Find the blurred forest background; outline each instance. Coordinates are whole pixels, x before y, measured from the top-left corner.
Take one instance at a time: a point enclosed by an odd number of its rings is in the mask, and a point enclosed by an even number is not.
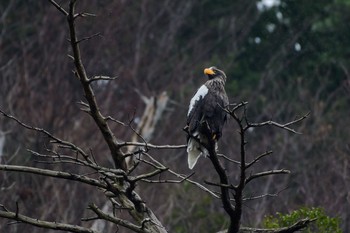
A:
[[[225,71],[228,77],[226,88],[231,103],[249,101],[248,114],[250,121],[257,122],[272,119],[279,122],[289,121],[310,111],[312,115],[297,128],[303,135],[294,135],[277,129],[265,128],[249,132],[247,153],[252,157],[271,149],[275,154],[256,165],[255,170],[282,168],[291,169],[292,175],[265,178],[251,184],[246,196],[280,192],[277,197],[270,197],[247,203],[244,210],[243,225],[260,226],[263,216],[280,212],[285,213],[304,207],[323,207],[328,215],[341,218],[343,232],[350,232],[350,129],[350,0],[278,0],[272,1],[220,0],[150,0],[138,1],[116,0],[90,1],[78,1],[79,10],[97,15],[80,20],[77,26],[80,38],[97,33],[101,35],[81,44],[83,61],[90,76],[98,75],[119,76],[116,81],[96,83],[95,88],[102,113],[123,121],[141,117],[145,106],[138,93],[150,97],[166,91],[171,100],[157,127],[151,142],[155,144],[185,144],[185,135],[182,129],[185,123],[189,101],[196,90],[205,80],[203,68],[214,65]],[[105,166],[113,166],[108,151],[89,116],[80,110],[76,103],[84,98],[79,84],[72,72],[72,61],[69,57],[68,28],[64,17],[47,1],[1,0],[0,5],[0,108],[27,123],[43,128],[56,135],[86,148],[92,148],[97,160]],[[91,188],[74,183],[31,175],[0,172],[0,202],[14,208],[18,200],[21,212],[37,218],[79,223],[89,202],[102,203],[97,192],[91,192]],[[212,232],[227,225],[221,203],[200,190],[186,183],[139,186],[140,193],[170,232]],[[50,167],[54,165],[38,163],[26,149],[46,152],[47,137],[27,131],[10,121],[0,118],[0,163]],[[158,151],[155,157],[179,173],[189,173],[185,149],[170,151]],[[221,151],[231,158],[238,158],[238,138],[234,122],[228,120],[220,146]],[[201,182],[216,175],[208,159],[201,159],[196,166],[194,179]],[[0,219],[0,232],[50,232],[46,230],[18,224],[6,225],[7,220]],[[114,126],[114,134],[128,141],[132,134],[131,129]],[[231,164],[227,171],[233,176],[238,176]],[[56,1],[65,7],[68,1]]]

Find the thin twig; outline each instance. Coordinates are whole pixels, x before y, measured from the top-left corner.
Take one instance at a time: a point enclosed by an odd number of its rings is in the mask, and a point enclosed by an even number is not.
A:
[[[279,174],[290,174],[290,171],[285,169],[281,169],[279,170],[272,170],[258,173],[250,175],[249,177],[245,179],[245,184],[246,184],[253,180],[254,179],[265,176]]]
[[[251,162],[246,165],[246,169],[247,169],[256,163],[262,158],[273,153],[272,151],[267,151],[262,154],[258,156]]]
[[[125,227],[134,231],[134,232],[143,233],[145,232],[142,228],[128,221],[118,218],[114,216],[108,215],[110,214],[105,213],[94,204],[90,204],[89,207],[98,217],[99,219],[103,219],[107,221],[112,222],[121,226]]]
[[[168,168],[164,168],[162,169],[158,169],[153,171],[149,173],[139,175],[135,177],[129,178],[131,182],[135,182],[139,180],[145,179],[156,176],[157,175],[167,170],[168,170]]]
[[[66,147],[68,148],[77,151],[85,158],[87,162],[92,163],[92,162],[88,157],[87,153],[84,150],[72,143],[61,139],[53,135],[47,131],[41,128],[34,127],[26,124],[21,121],[15,117],[6,113],[0,109],[0,113],[6,117],[14,121],[23,127],[27,129],[39,132],[44,134],[53,140],[51,143],[57,143],[68,146]]]
[[[95,76],[91,78],[90,78],[88,82],[91,83],[97,81],[105,80],[106,81],[110,81],[115,80],[119,77],[113,77],[105,76],[99,75],[101,76]]]
[[[189,178],[195,174],[194,172],[190,174],[185,177],[184,177],[180,180],[156,180],[142,179],[141,181],[148,183],[181,183],[185,181],[188,181]]]
[[[92,17],[96,17],[96,14],[89,13],[85,12],[81,13],[78,13],[74,15],[74,19],[78,18],[79,17],[88,17],[86,16]]]
[[[256,196],[247,197],[242,199],[243,201],[247,201],[259,199],[267,197],[277,197],[281,192],[285,191],[288,187],[285,188],[281,190],[276,193],[270,194],[264,194]]]
[[[238,188],[236,187],[231,184],[221,184],[208,181],[204,181],[206,184],[214,186],[226,188],[235,190]]]
[[[108,121],[109,120],[114,122],[123,126],[127,126],[127,124],[125,124],[125,123],[115,119],[113,117],[109,116],[105,117],[105,120]]]
[[[75,43],[77,43],[77,44],[87,40],[93,39],[93,38],[101,35],[101,33],[99,32],[97,33],[96,33],[90,36],[85,37],[76,41]],[[89,81],[90,83],[91,78]]]
[[[68,12],[57,3],[53,0],[49,0],[58,10],[66,16],[68,15]]]
[[[234,163],[235,164],[239,165],[242,164],[238,161],[232,159],[228,157],[223,154],[217,154],[217,156],[221,157],[229,161],[230,162]]]
[[[248,102],[242,102],[238,104],[228,104],[230,105],[223,109],[227,112],[227,113],[232,114],[240,108],[248,104]],[[230,106],[235,106],[231,109],[229,109]]]
[[[275,126],[279,128],[281,128],[296,134],[303,134],[289,127],[288,126],[292,125],[301,121],[308,117],[310,114],[310,112],[308,112],[308,113],[301,117],[293,121],[289,122],[285,124],[281,124],[271,120],[259,123],[248,123],[246,127],[246,129],[253,127],[261,127],[269,125]]]
[[[142,146],[155,149],[182,149],[187,147],[187,145],[156,145],[148,143],[136,142],[124,142],[119,144],[121,147],[130,146]]]
[[[188,182],[194,185],[200,189],[210,194],[211,195],[216,198],[220,198],[221,197],[214,192],[210,190],[201,184],[190,179],[187,179]],[[187,176],[178,173],[170,169],[169,168],[168,172],[179,178],[184,178]],[[152,160],[152,161],[160,166],[166,167],[158,161],[156,160],[151,156],[147,153],[145,153],[143,154]]]

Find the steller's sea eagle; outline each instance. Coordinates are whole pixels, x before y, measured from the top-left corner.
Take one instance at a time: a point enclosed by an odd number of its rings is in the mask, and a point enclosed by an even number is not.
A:
[[[207,157],[209,153],[205,146],[210,142],[215,142],[215,149],[217,149],[217,142],[222,134],[222,129],[227,117],[223,107],[225,107],[229,104],[227,95],[224,88],[226,77],[225,73],[215,67],[205,68],[203,73],[207,75],[208,79],[197,91],[193,98],[191,99],[187,116],[187,124],[184,129],[188,134],[187,141],[188,164],[190,169],[193,169],[199,157],[202,156]],[[207,140],[209,135],[212,140]]]

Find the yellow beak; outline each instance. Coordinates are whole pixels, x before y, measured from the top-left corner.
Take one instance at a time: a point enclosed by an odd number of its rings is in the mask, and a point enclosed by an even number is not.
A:
[[[207,68],[205,69],[204,70],[204,74],[208,75],[212,75],[216,73],[212,70],[213,69]]]

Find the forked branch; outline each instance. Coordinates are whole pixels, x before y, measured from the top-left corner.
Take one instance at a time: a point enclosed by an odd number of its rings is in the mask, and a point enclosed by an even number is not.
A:
[[[246,185],[253,180],[267,176],[282,174],[289,174],[291,171],[284,169],[278,169],[254,173],[249,175],[246,171],[263,158],[273,153],[271,151],[267,151],[259,155],[250,162],[246,163],[246,133],[249,128],[254,128],[266,126],[274,126],[288,131],[294,133],[300,134],[289,126],[291,126],[303,120],[309,116],[309,113],[297,119],[284,124],[281,124],[270,120],[260,123],[252,123],[248,120],[247,113],[247,102],[241,102],[241,103],[228,106],[222,109],[227,112],[234,120],[237,124],[240,137],[240,145],[239,162],[223,156],[219,156],[213,149],[215,142],[211,141],[207,147],[210,155],[210,158],[219,177],[220,183],[215,183],[206,181],[207,184],[219,187],[221,191],[221,198],[223,206],[230,218],[230,224],[227,233],[249,232],[254,233],[260,232],[263,233],[287,233],[294,232],[307,226],[311,220],[308,219],[299,221],[290,227],[271,230],[266,229],[246,228],[241,227],[240,219],[242,214],[243,201],[260,198],[268,196],[275,196],[270,194],[264,194],[251,198],[245,198],[243,195]],[[235,185],[231,182],[226,174],[225,170],[219,161],[219,157],[224,158],[229,161],[239,165],[239,178],[237,184]],[[210,138],[210,134],[207,134],[207,138]],[[230,199],[231,191],[233,198]],[[234,204],[230,204],[232,200]]]
[[[297,134],[301,134],[301,133],[289,127],[290,126],[302,121],[303,120],[307,118],[310,114],[310,112],[307,113],[301,117],[287,123],[283,124],[281,124],[271,120],[259,123],[249,123],[248,121],[246,128],[257,127],[261,127],[270,125],[273,126],[284,129],[290,132]]]
[[[82,85],[85,95],[87,101],[89,106],[89,112],[98,127],[104,138],[108,146],[116,168],[120,168],[126,171],[127,168],[124,157],[119,145],[118,146],[118,141],[112,132],[107,122],[106,117],[103,116],[98,107],[97,101],[93,90],[91,86],[91,82],[86,73],[82,60],[79,45],[79,41],[76,34],[75,21],[78,17],[75,17],[75,7],[76,1],[71,0],[69,5],[69,9],[67,19],[69,27],[70,39],[70,43],[72,48],[76,75],[79,79]]]

